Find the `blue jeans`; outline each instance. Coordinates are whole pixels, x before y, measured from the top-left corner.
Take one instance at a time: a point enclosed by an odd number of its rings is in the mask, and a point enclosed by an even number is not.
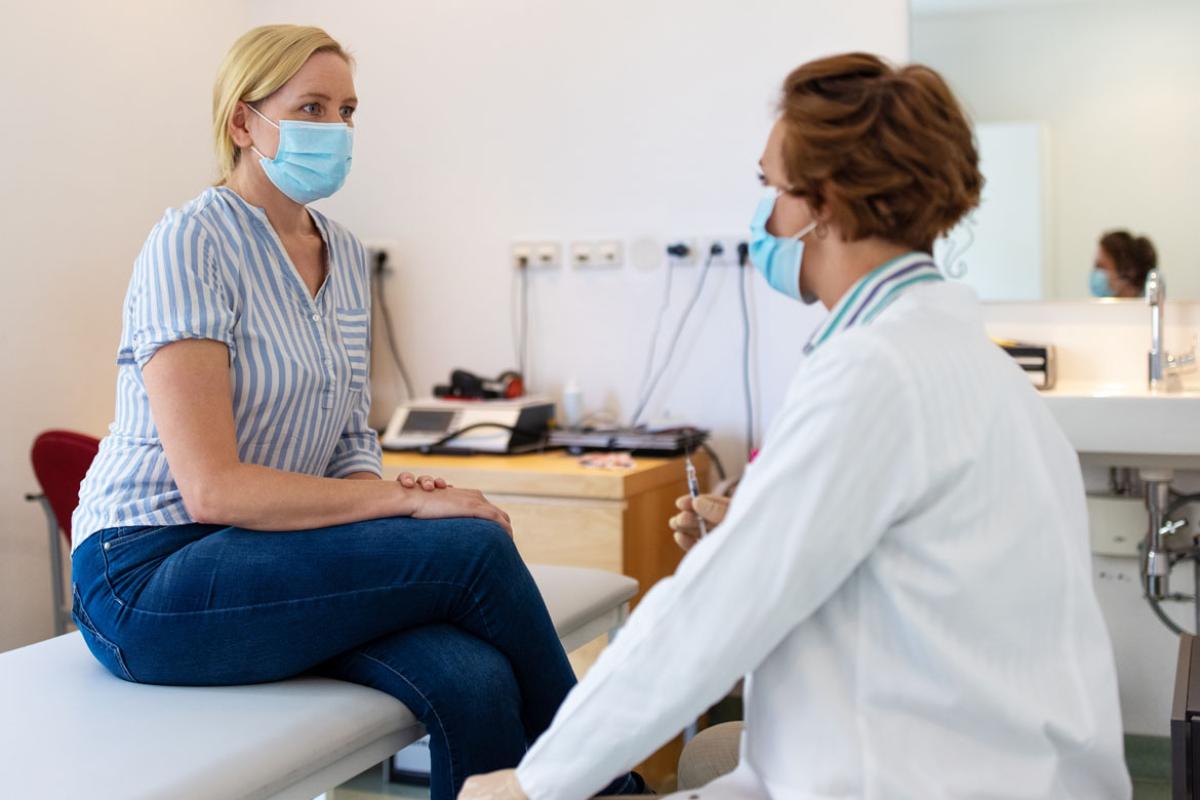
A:
[[[133,682],[179,685],[223,685],[274,681],[306,673],[324,675],[377,688],[401,700],[431,733],[432,798],[454,798],[469,775],[516,766],[527,748],[548,726],[575,679],[536,585],[506,533],[494,523],[472,519],[421,520],[388,518],[307,531],[263,532],[201,524],[106,529],[87,538],[73,553],[73,598],[75,619],[92,653],[114,675]],[[636,791],[641,780],[622,775],[607,792]]]

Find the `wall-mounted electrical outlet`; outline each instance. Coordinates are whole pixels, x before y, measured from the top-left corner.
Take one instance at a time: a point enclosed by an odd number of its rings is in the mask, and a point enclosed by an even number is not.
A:
[[[557,268],[562,266],[562,246],[556,242],[543,241],[535,244],[534,249],[534,260],[533,265],[542,268]]]
[[[738,266],[737,245],[741,242],[749,243],[749,237],[745,235],[734,235],[711,236],[700,238],[700,250],[698,257],[701,263],[708,257],[714,245],[718,246],[721,252],[713,257],[713,266]]]
[[[604,240],[596,243],[594,250],[594,261],[597,266],[616,267],[622,266],[624,262],[624,250],[622,242],[617,240]]]
[[[570,260],[572,264],[577,267],[585,267],[592,266],[594,260],[593,253],[593,245],[589,242],[575,242],[570,245]]]
[[[699,245],[697,238],[673,238],[668,240],[664,252],[669,263],[680,265],[695,265],[700,257],[698,250]]]
[[[399,261],[399,243],[393,240],[373,239],[363,241],[363,245],[367,253],[368,266],[373,274],[378,262],[378,254],[385,256],[382,266],[385,275],[397,269]]]
[[[620,240],[601,240],[597,241],[578,241],[571,244],[569,250],[571,263],[576,267],[582,268],[597,267],[620,267],[623,263],[623,246]]]
[[[521,241],[522,242],[513,242],[510,247],[510,264],[513,269],[524,269],[533,266],[535,245],[533,243]]]

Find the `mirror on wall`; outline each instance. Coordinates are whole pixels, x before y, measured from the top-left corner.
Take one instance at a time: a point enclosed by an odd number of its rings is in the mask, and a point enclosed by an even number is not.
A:
[[[1102,295],[1141,297],[1141,277],[1150,263],[1157,263],[1171,299],[1200,299],[1200,43],[1200,3],[1196,0],[911,0],[911,58],[941,72],[974,120],[986,184],[980,208],[934,249],[946,274],[972,284],[986,301],[1073,300]]]

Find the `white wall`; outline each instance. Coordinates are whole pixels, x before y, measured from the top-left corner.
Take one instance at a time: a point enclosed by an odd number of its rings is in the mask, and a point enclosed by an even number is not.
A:
[[[1087,297],[1087,278],[1101,233],[1121,227],[1148,234],[1156,245],[1170,291],[1176,297],[1200,298],[1200,229],[1195,220],[1200,197],[1200,79],[1200,4],[1192,0],[1156,0],[1138,3],[1105,0],[1025,5],[980,11],[916,16],[912,25],[912,57],[942,71],[979,122],[1044,121],[1049,126],[1052,237],[1046,266],[1058,284],[1050,287],[1051,297]]]
[[[21,500],[24,492],[37,489],[27,455],[37,431],[64,426],[100,435],[112,418],[121,302],[136,253],[164,208],[198,192],[215,174],[208,131],[212,81],[222,53],[245,26],[242,0],[197,3],[144,0],[98,3],[86,0],[49,3],[7,3],[0,7],[0,27],[7,33],[0,54],[0,86],[9,112],[0,133],[4,161],[0,178],[0,239],[4,244],[0,317],[5,385],[0,404],[0,651],[51,635],[52,619],[44,524],[40,509]]]
[[[8,387],[0,404],[5,447],[0,473],[0,651],[51,635],[51,613],[42,517],[20,497],[35,485],[26,454],[36,432],[59,425],[102,435],[111,418],[121,300],[136,252],[164,207],[181,204],[202,190],[214,175],[209,136],[210,91],[218,61],[235,37],[255,23],[296,22],[322,24],[358,55],[361,105],[354,172],[345,190],[324,208],[365,238],[395,241],[398,273],[389,288],[402,347],[417,385],[426,389],[458,366],[494,373],[515,363],[510,344],[508,242],[515,238],[555,239],[735,235],[745,231],[758,194],[754,173],[777,89],[788,70],[817,55],[859,47],[903,59],[908,35],[904,0],[854,0],[836,5],[767,0],[736,4],[654,0],[343,2],[241,0],[95,3],[69,0],[49,5],[8,4],[0,12],[8,43],[0,53],[0,79],[14,116],[0,131],[6,154],[0,222],[8,290],[0,298]],[[613,272],[540,274],[534,281],[534,388],[555,393],[571,375],[581,382],[588,406],[630,413],[664,270],[627,267]],[[666,380],[676,387],[651,409],[713,427],[731,468],[740,450],[736,286],[729,268],[714,274],[695,330]],[[758,286],[763,409],[770,414],[819,314],[769,296]],[[396,401],[391,375],[376,357],[381,415]],[[677,311],[697,270],[678,274],[673,310]]]

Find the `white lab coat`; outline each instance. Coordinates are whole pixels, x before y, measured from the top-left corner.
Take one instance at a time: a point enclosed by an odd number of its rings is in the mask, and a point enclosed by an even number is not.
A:
[[[656,750],[748,674],[745,728],[739,770],[691,797],[840,798],[1129,798],[1131,791],[1124,760],[1112,647],[1092,587],[1084,492],[1077,457],[1026,377],[985,335],[975,296],[959,284],[914,285],[869,324],[838,332],[802,363],[755,463],[748,469],[723,525],[694,547],[674,575],[655,586],[519,766],[518,779],[533,800],[585,798]]]

